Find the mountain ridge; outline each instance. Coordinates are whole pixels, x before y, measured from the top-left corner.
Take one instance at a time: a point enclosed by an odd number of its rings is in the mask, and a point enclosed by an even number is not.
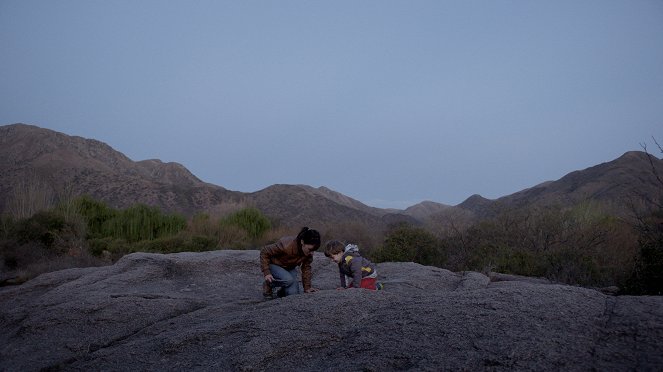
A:
[[[661,199],[661,191],[650,165],[663,175],[663,160],[639,151],[628,151],[617,159],[580,170],[572,171],[558,180],[544,182],[529,188],[495,199],[487,199],[475,194],[455,206],[425,200],[403,210],[375,208],[324,186],[274,184],[258,191],[249,193],[228,190],[223,187],[202,181],[181,164],[174,162],[165,163],[158,159],[134,161],[101,141],[74,136],[28,124],[0,125],[0,168],[3,176],[0,180],[0,211],[7,211],[10,198],[24,179],[31,177],[39,177],[56,190],[71,186],[76,194],[88,194],[118,208],[127,207],[136,203],[142,203],[159,207],[166,211],[191,215],[202,212],[213,214],[229,205],[250,205],[259,208],[267,215],[285,225],[327,225],[337,223],[362,223],[372,228],[383,229],[390,224],[401,222],[415,223],[444,215],[468,213],[475,218],[487,217],[501,208],[521,208],[526,206],[569,205],[589,199],[608,204],[618,205],[615,210],[624,209],[630,198],[649,196]]]

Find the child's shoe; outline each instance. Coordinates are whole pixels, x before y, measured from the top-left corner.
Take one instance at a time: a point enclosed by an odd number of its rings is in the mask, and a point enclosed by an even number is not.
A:
[[[376,290],[382,290],[384,289],[384,285],[382,283],[378,282],[376,284]]]

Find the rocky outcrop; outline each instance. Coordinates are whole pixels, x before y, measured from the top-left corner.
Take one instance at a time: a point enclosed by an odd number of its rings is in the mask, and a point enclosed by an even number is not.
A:
[[[384,291],[348,290],[336,291],[338,276],[335,265],[316,252],[313,283],[322,291],[267,301],[262,300],[257,251],[216,251],[165,255],[139,253],[126,256],[112,266],[58,271],[43,275],[20,286],[0,288],[0,370],[246,370],[442,370],[662,370],[663,363],[663,297],[613,297],[590,289],[511,279],[492,283],[487,276],[474,272],[461,273],[410,263],[380,263],[378,267]]]

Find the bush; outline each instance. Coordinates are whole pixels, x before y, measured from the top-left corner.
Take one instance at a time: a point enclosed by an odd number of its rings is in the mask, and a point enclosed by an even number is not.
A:
[[[227,216],[220,221],[221,228],[231,226],[235,226],[245,231],[248,238],[255,240],[261,238],[266,231],[270,229],[271,224],[268,218],[256,208],[244,208]]]
[[[218,242],[219,246],[225,249],[246,249],[254,246],[246,231],[240,227],[235,225],[221,225],[218,238]]]
[[[32,242],[36,242],[40,244],[45,248],[55,253],[62,254],[67,253],[73,245],[80,248],[83,240],[84,231],[84,227],[74,220],[68,220],[60,213],[54,210],[38,212],[31,217],[20,221],[16,224],[15,231],[15,238],[19,244],[26,244]]]
[[[147,240],[132,244],[131,249],[132,252],[143,252],[166,253],[189,252],[197,252],[213,250],[217,249],[217,242],[215,238],[207,236],[193,236],[185,234],[178,234],[178,235],[159,238],[154,240]]]
[[[625,268],[632,266],[636,245],[634,232],[631,226],[624,222],[604,213],[599,205],[588,203],[581,203],[572,208],[565,209],[552,207],[543,209],[525,209],[517,211],[505,211],[493,218],[479,222],[463,232],[445,239],[445,245],[455,248],[449,251],[450,270],[496,271],[511,274],[546,278],[564,283],[597,286],[615,285],[623,282],[628,272]]]
[[[74,216],[67,216],[57,209],[45,211],[40,211],[30,217],[16,221],[3,219],[2,225],[3,232],[0,241],[0,269],[12,272],[16,282],[22,282],[45,272],[72,267],[99,265],[100,261],[90,256],[85,247],[85,225],[81,223],[81,219]]]
[[[118,211],[109,207],[105,203],[93,199],[87,196],[76,198],[73,203],[76,209],[85,220],[87,225],[87,237],[93,239],[109,236],[109,231],[104,230],[104,227],[107,222],[117,217]]]
[[[663,295],[663,211],[659,211],[640,221],[639,250],[632,273],[626,284],[626,292],[630,294],[643,295]]]
[[[173,235],[186,228],[186,221],[184,217],[177,215],[168,215],[162,214],[158,208],[148,206],[140,204],[121,211],[115,216],[104,223],[103,228],[104,236],[109,236],[118,238],[122,238],[130,242],[137,242],[143,240],[150,240]]]
[[[387,261],[400,262],[414,262],[426,265],[442,266],[446,258],[445,251],[441,242],[431,233],[422,228],[418,228],[405,225],[401,225],[387,234],[383,246],[376,254],[376,261],[381,262]]]
[[[213,222],[208,214],[203,213],[199,213],[194,215],[189,224],[187,229],[189,233],[196,235],[214,236],[218,236],[219,232],[219,228],[218,223]]]
[[[0,215],[0,239],[7,239],[14,235],[15,223],[14,219],[12,217],[8,216]]]

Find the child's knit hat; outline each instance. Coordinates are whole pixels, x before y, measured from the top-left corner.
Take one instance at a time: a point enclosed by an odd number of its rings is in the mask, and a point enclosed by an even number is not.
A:
[[[346,253],[351,252],[349,253],[355,252],[359,252],[359,249],[357,245],[353,244],[347,244],[344,250]]]

